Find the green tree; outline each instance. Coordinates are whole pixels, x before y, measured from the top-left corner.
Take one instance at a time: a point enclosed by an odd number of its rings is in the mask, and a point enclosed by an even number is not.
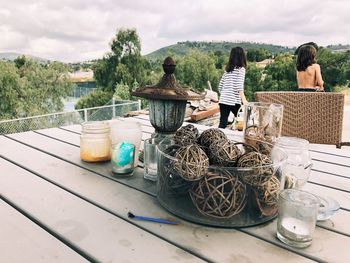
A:
[[[262,81],[263,77],[262,70],[255,65],[255,63],[248,63],[248,65],[245,78],[245,95],[248,101],[254,101],[254,93],[257,91],[261,91],[263,90]]]
[[[252,48],[247,50],[247,60],[251,62],[258,62],[271,57],[271,53],[267,50],[263,48],[258,48],[260,49],[254,48]]]
[[[110,53],[106,55],[101,59],[97,60],[92,66],[93,71],[94,73],[94,77],[96,81],[96,85],[103,88],[105,90],[112,90],[116,82],[115,77],[115,70],[117,63],[116,55],[115,57],[112,53]]]
[[[23,112],[22,107],[22,103],[25,102],[25,97],[24,90],[21,89],[21,81],[19,76],[18,71],[14,63],[2,61],[0,61],[0,119],[8,119],[16,117],[19,115],[19,112]]]
[[[325,82],[324,86],[326,91],[334,91],[337,85],[346,85],[349,80],[350,70],[350,51],[345,52],[333,53],[328,49],[322,48],[318,51],[317,58],[317,62],[320,63],[322,76]]]
[[[62,111],[64,106],[62,99],[66,97],[71,92],[73,85],[69,82],[67,74],[68,70],[62,63],[55,62],[44,65],[24,57],[20,57],[13,62],[0,62],[0,104],[1,109],[0,116],[2,119],[7,118],[14,118],[25,117]]]
[[[224,53],[220,50],[216,51],[215,50],[214,54],[216,57],[216,62],[215,67],[220,70],[224,68],[225,64],[227,59]]]
[[[113,93],[109,91],[103,91],[102,89],[98,89],[80,98],[76,105],[75,106],[76,109],[81,109],[94,107],[103,106],[107,104],[112,98],[113,97]]]
[[[218,92],[218,85],[222,72],[215,67],[217,59],[213,53],[205,53],[195,50],[193,50],[186,56],[178,60],[175,73],[177,78],[178,82],[182,84],[187,85],[198,91],[204,91],[205,88],[207,88],[207,81],[209,80],[214,90]]]
[[[279,90],[281,91],[296,90],[297,85],[296,80],[296,76],[295,61],[290,53],[286,53],[282,54],[279,54],[275,59],[273,63],[266,66],[264,70],[265,77],[263,82],[263,86],[265,90]]]
[[[136,31],[136,29],[120,29],[112,40],[110,45],[111,47],[111,52],[96,62],[93,66],[94,73],[97,85],[106,91],[114,91],[115,87],[118,83],[123,83],[131,87],[135,80],[142,85],[148,84],[148,75],[146,71],[150,69],[150,66],[146,59],[141,56],[141,43]]]
[[[131,96],[129,90],[129,86],[124,84],[125,83],[118,83],[116,86],[114,95],[112,96],[115,98],[123,100],[130,100],[131,98]]]
[[[343,77],[345,81],[344,85],[349,85],[350,81],[350,51],[348,50],[345,55],[346,56],[346,60],[342,63],[341,68]]]

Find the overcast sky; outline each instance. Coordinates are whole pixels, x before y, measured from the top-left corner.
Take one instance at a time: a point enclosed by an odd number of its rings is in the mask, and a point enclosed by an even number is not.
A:
[[[276,44],[287,46],[297,46],[302,43],[313,41],[323,46],[331,44],[350,44],[350,0],[294,0],[177,0],[173,1],[159,0],[6,0],[0,0],[0,52],[15,52],[33,55],[53,60],[72,62],[101,58],[106,52],[110,51],[109,43],[119,28],[136,28],[137,32],[141,39],[142,54],[146,54],[165,46],[188,40],[193,41],[249,41]]]

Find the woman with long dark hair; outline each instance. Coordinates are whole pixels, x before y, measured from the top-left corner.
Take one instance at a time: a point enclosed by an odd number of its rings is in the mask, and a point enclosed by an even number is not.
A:
[[[313,46],[309,45],[305,45],[299,48],[297,59],[297,77],[298,91],[324,91],[324,82],[322,78],[321,72],[320,65],[316,63],[316,50]]]
[[[220,81],[219,85],[220,97],[219,101],[220,111],[220,119],[219,128],[226,128],[228,122],[228,118],[231,111],[237,118],[237,114],[242,104],[246,104],[247,100],[244,94],[244,83],[247,64],[246,56],[244,50],[240,47],[233,47],[230,54],[229,60],[226,66],[225,71]]]

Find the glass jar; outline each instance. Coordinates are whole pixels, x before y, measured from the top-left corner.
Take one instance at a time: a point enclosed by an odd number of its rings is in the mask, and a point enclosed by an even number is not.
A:
[[[285,188],[296,188],[301,189],[306,183],[310,175],[312,164],[311,156],[309,150],[309,142],[304,139],[293,137],[281,137],[276,139],[275,147],[279,147],[286,152],[288,157],[284,167],[283,168],[283,172],[285,176]]]
[[[253,140],[258,140],[265,141],[270,143],[274,143],[276,139],[281,136],[282,127],[283,111],[283,105],[279,104],[274,104],[259,102],[252,102],[243,106],[244,110],[244,135],[246,141]]]
[[[132,121],[126,120],[115,119],[110,122],[111,132],[111,137],[112,145],[114,145],[118,144],[122,142],[127,142],[134,145],[135,146],[134,163],[134,167],[137,167],[138,163],[138,159],[141,141],[142,139],[142,131],[140,123]]]
[[[82,124],[82,132],[80,138],[80,154],[81,160],[88,162],[99,162],[106,161],[110,160],[110,150],[111,144],[110,133],[110,129],[108,123],[99,121],[93,122],[87,122]]]

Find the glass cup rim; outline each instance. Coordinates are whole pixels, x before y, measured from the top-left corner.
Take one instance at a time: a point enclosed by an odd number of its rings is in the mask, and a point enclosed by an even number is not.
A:
[[[320,201],[319,198],[315,195],[309,192],[302,190],[298,189],[294,189],[288,188],[290,189],[284,189],[280,191],[279,197],[282,201],[282,198],[284,201],[293,202],[295,205],[300,206],[311,208],[317,207],[317,209],[320,205]],[[290,193],[298,193],[303,194],[307,196],[309,200],[310,200],[314,203],[308,203],[298,200],[291,200],[287,194]],[[306,201],[305,198],[304,201]]]
[[[296,137],[281,136],[281,137],[276,138],[275,144],[277,147],[281,147],[290,149],[302,147],[304,149],[309,149],[309,142],[308,140]],[[289,140],[292,144],[287,143],[286,140]]]
[[[133,121],[121,118],[122,117],[113,119],[108,121],[110,127],[114,129],[115,128],[119,129],[117,128],[121,127],[124,129],[131,129],[140,128],[141,130],[141,123],[137,121]]]
[[[151,138],[148,138],[144,140],[144,144],[152,144],[156,145],[160,143],[162,140],[158,140],[160,139],[149,137]]]
[[[278,108],[283,108],[283,105],[281,104],[276,103],[260,102],[249,102],[245,105],[243,106],[258,107],[269,108],[270,106],[271,105],[272,105]]]

